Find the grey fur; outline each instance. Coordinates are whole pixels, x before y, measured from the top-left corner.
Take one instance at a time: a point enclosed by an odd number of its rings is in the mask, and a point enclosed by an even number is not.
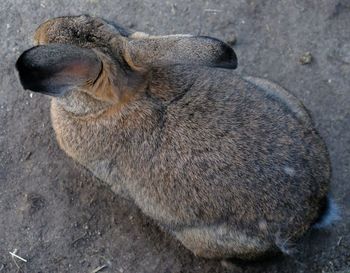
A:
[[[54,128],[61,148],[70,156],[89,169],[117,193],[131,198],[145,214],[157,221],[159,225],[171,233],[196,255],[211,258],[236,257],[246,259],[253,259],[271,252],[287,250],[286,243],[294,242],[304,234],[319,215],[321,202],[328,192],[330,176],[330,164],[327,150],[304,107],[297,99],[279,86],[268,81],[256,78],[241,78],[231,70],[215,68],[218,59],[210,54],[220,52],[217,40],[209,45],[193,38],[197,47],[191,47],[190,39],[185,41],[186,47],[175,46],[177,53],[171,52],[174,36],[156,38],[143,34],[133,34],[128,37],[112,32],[97,19],[85,16],[54,19],[39,28],[36,35],[38,43],[61,42],[94,49],[100,56],[104,69],[96,84],[113,92],[107,96],[101,88],[79,86],[67,96],[52,99],[51,115]],[[161,54],[154,54],[154,38]],[[115,101],[112,94],[116,90],[120,93]],[[76,38],[77,31],[82,38]],[[177,40],[186,37],[178,36]]]

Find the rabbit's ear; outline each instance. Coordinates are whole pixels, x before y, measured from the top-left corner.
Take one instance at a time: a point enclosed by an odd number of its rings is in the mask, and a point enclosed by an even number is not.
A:
[[[48,45],[36,46],[24,52],[17,61],[16,65],[21,83],[24,89],[28,89],[33,91],[55,96],[61,96],[75,87],[84,85],[89,82],[93,82],[98,76],[102,67],[101,62],[93,50],[80,48],[72,45],[62,44],[50,44]]]
[[[178,64],[184,64],[199,65],[231,69],[235,69],[237,66],[237,58],[233,48],[218,39],[202,36],[179,35],[161,36],[148,36],[147,34],[136,32],[129,36],[129,51],[132,59],[136,66],[154,66]]]

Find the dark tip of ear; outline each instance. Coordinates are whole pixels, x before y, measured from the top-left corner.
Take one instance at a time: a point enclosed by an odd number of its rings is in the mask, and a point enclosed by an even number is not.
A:
[[[24,89],[42,93],[55,95],[59,95],[66,86],[62,85],[61,87],[55,86],[50,86],[48,82],[50,78],[54,71],[47,70],[45,66],[40,64],[40,60],[38,63],[38,59],[45,58],[45,56],[39,56],[43,52],[39,52],[41,47],[42,46],[37,46],[27,50],[21,54],[16,63],[16,68],[19,74],[20,81]]]
[[[222,49],[223,53],[219,58],[220,67],[225,68],[232,69],[236,69],[238,64],[237,57],[232,47],[224,43],[223,42]]]
[[[218,50],[216,53],[216,58],[214,63],[214,67],[217,67],[229,69],[236,69],[238,64],[237,57],[232,47],[220,40],[212,37],[206,36],[198,36],[201,38],[207,39],[211,41],[212,42],[214,47]]]
[[[35,92],[39,92],[54,96],[61,96],[74,87],[85,82],[87,79],[95,79],[99,73],[101,68],[101,62],[95,53],[90,49],[84,49],[72,45],[60,44],[51,44],[47,45],[37,46],[25,51],[18,59],[16,63],[16,68],[19,74],[20,81],[24,89],[28,89]]]

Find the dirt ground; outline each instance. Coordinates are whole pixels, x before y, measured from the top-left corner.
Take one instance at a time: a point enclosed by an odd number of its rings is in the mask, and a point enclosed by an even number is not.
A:
[[[265,0],[211,0],[177,1],[143,0],[63,0],[57,1],[41,0],[6,0],[0,2],[0,78],[0,272],[92,272],[100,266],[107,265],[100,272],[144,273],[149,272],[163,273],[268,272],[323,272],[350,273],[350,40],[350,2],[346,0]],[[170,236],[162,232],[132,204],[116,196],[89,173],[59,150],[49,119],[49,98],[23,91],[14,70],[14,63],[21,52],[30,47],[33,32],[40,22],[54,16],[82,13],[97,15],[135,29],[156,34],[185,33],[208,35],[228,41],[237,38],[234,48],[238,56],[239,66],[235,73],[265,77],[282,85],[302,100],[314,118],[316,126],[328,145],[333,167],[332,194],[342,210],[342,220],[327,230],[310,232],[295,247],[295,253],[289,257],[278,257],[262,262],[242,264],[232,270],[224,269],[219,261],[207,260],[195,257]],[[312,63],[301,65],[299,58],[307,52],[312,52]],[[9,253],[16,250],[16,254],[28,260],[14,262]]]

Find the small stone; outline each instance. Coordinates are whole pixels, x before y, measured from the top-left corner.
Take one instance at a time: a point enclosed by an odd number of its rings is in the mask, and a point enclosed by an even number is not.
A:
[[[237,39],[235,35],[234,34],[230,35],[230,37],[226,40],[227,44],[229,44],[231,46],[235,45],[237,41]]]
[[[349,43],[342,45],[339,51],[339,56],[341,61],[347,64],[350,64],[350,43]]]
[[[310,52],[307,52],[305,53],[301,56],[299,60],[300,64],[304,65],[309,64],[312,62],[312,56]]]

